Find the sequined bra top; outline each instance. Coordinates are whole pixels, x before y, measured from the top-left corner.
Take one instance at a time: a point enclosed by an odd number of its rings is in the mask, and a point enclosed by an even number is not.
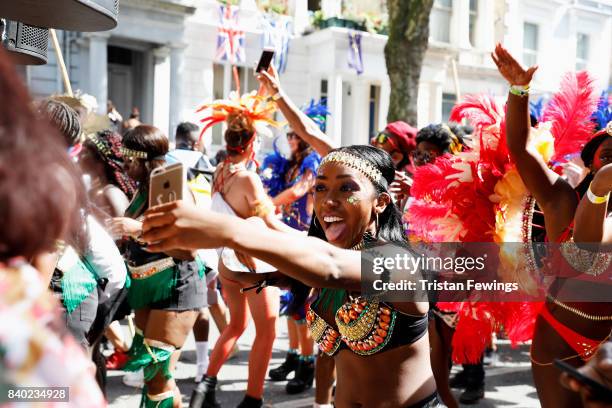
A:
[[[414,343],[427,333],[428,320],[427,315],[419,316],[408,315],[400,312],[377,298],[368,299],[361,297],[351,298],[349,295],[349,300],[335,311],[335,327],[329,324],[313,310],[322,302],[316,302],[309,306],[306,315],[307,323],[313,337],[321,350],[330,356],[335,355],[341,348],[346,347],[358,355],[370,355],[393,348]],[[324,289],[319,297],[328,295],[336,296],[346,294],[346,291]]]

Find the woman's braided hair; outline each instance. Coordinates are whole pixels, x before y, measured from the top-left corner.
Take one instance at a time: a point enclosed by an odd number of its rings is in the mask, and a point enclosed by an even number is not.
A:
[[[136,191],[136,187],[134,183],[126,173],[123,168],[123,158],[121,153],[122,137],[118,134],[109,130],[103,130],[87,138],[84,147],[89,149],[95,153],[96,157],[104,163],[107,178],[111,183],[119,188],[125,193],[127,197],[131,199]]]

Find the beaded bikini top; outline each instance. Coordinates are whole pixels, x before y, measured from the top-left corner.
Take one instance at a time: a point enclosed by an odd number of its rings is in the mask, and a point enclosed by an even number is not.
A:
[[[336,327],[332,327],[309,306],[306,315],[307,323],[313,337],[322,351],[331,356],[337,352],[343,344],[356,354],[363,355],[371,355],[390,348],[413,343],[422,337],[427,331],[427,315],[421,316],[414,316],[403,314],[376,298],[353,297],[349,296],[349,300],[342,305],[335,313],[335,319]]]

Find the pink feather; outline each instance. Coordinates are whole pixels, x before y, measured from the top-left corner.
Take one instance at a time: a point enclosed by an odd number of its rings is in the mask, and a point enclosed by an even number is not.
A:
[[[547,106],[543,114],[543,121],[553,121],[552,131],[555,141],[555,153],[553,160],[562,160],[566,155],[578,152],[592,136],[594,128],[594,124],[590,119],[597,106],[598,96],[594,89],[593,79],[586,70],[576,73],[568,73],[562,78],[560,91],[555,94]]]
[[[504,113],[495,101],[492,96],[484,94],[472,94],[464,96],[463,100],[455,105],[451,112],[449,121],[460,122],[465,118],[475,127],[488,126],[492,125],[500,121]]]

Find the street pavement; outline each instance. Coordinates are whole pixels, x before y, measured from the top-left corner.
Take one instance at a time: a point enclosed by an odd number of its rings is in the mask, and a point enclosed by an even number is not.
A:
[[[530,346],[523,345],[513,350],[506,341],[499,340],[498,345],[497,361],[494,366],[486,367],[486,383],[485,398],[478,404],[464,407],[488,408],[495,407],[513,407],[528,408],[540,406],[531,375],[528,351]],[[243,398],[247,383],[249,348],[255,333],[252,321],[239,342],[240,351],[236,357],[225,364],[218,377],[221,389],[216,393],[223,408],[235,408]],[[265,406],[279,408],[311,408],[314,401],[314,393],[312,389],[302,394],[290,396],[285,393],[285,382],[273,382],[267,381],[265,387]],[[138,407],[142,390],[126,386],[121,382],[123,373],[119,371],[109,371],[108,376],[107,396],[110,406],[116,408]],[[183,404],[187,407],[192,390],[195,385],[193,378],[195,374],[195,344],[191,335],[184,348],[175,376],[183,397]],[[285,319],[280,319],[277,330],[278,336],[274,346],[273,355],[269,366],[274,367],[280,364],[284,359],[288,344]],[[210,343],[212,348],[218,336],[216,329],[211,323]],[[454,366],[453,372],[459,371],[460,367]],[[461,391],[454,390],[457,397]],[[127,334],[127,325],[123,329]]]

